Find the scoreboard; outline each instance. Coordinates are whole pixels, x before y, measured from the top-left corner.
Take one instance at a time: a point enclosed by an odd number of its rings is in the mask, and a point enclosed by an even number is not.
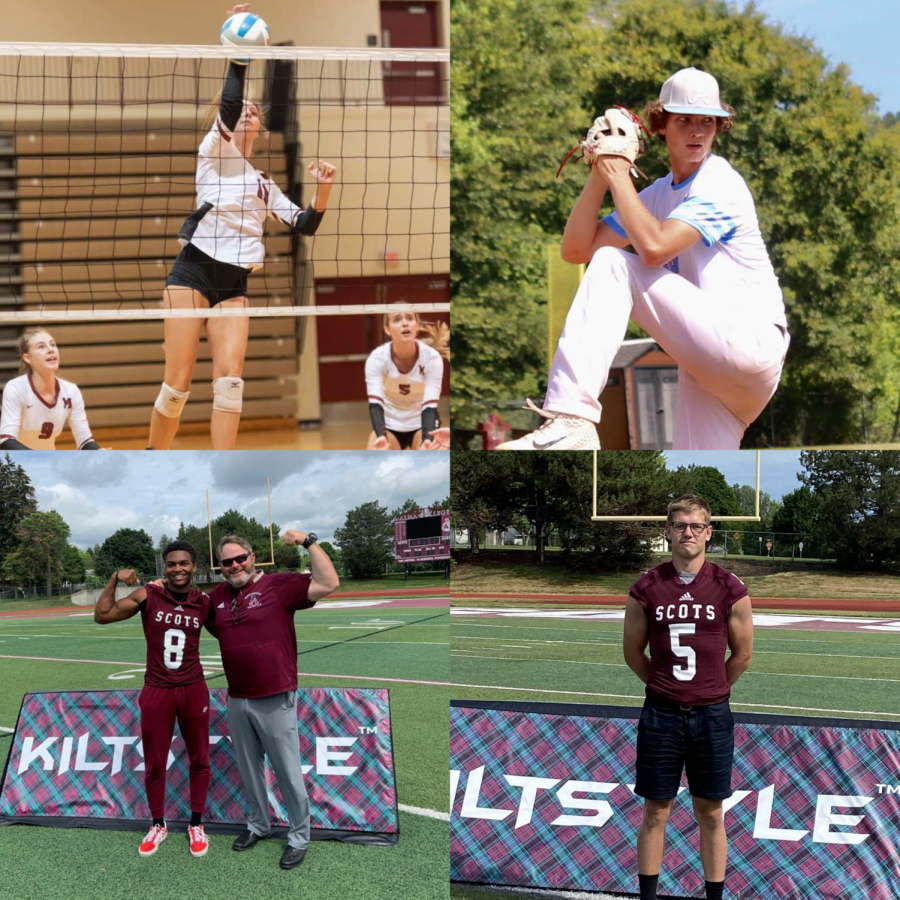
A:
[[[395,562],[403,564],[425,561],[450,559],[450,509],[425,508],[412,511],[401,515],[394,522],[394,544]]]

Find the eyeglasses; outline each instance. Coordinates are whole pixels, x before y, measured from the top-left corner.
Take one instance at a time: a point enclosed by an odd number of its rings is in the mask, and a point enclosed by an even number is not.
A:
[[[230,567],[235,564],[240,565],[244,563],[248,558],[252,554],[248,553],[243,554],[232,558],[224,558],[220,559],[220,566],[223,568]]]
[[[699,523],[669,522],[668,524],[676,534],[683,534],[689,526],[693,535],[699,535],[711,526],[710,525]]]

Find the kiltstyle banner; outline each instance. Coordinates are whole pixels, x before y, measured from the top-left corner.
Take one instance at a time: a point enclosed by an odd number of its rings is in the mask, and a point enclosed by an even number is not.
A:
[[[528,887],[637,893],[636,835],[642,818],[642,800],[633,794],[638,709],[561,704],[452,702],[451,707],[451,879],[457,881]],[[725,804],[729,851],[726,897],[743,900],[892,900],[900,896],[900,726],[889,723],[763,715],[736,714],[733,795]],[[667,828],[667,847],[659,882],[659,896],[699,898],[705,896],[697,827],[687,789],[682,787]]]
[[[144,830],[150,817],[145,794],[138,690],[111,691],[29,693],[24,697],[0,792],[0,824],[21,823]],[[298,690],[298,735],[305,782],[310,800],[313,838],[372,844],[393,844],[399,836],[388,690],[349,688],[315,688]],[[211,689],[210,749],[211,781],[204,825],[209,832],[239,832],[245,828],[247,810],[227,726],[225,689]],[[176,725],[167,778],[167,812],[171,821],[187,821],[190,817],[187,751]],[[287,814],[273,774],[266,766],[274,829],[287,827]]]

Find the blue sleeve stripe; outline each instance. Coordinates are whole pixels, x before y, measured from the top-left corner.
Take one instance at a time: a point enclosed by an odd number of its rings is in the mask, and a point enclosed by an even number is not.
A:
[[[681,213],[679,208],[669,214],[668,218],[683,221],[696,229],[700,234],[704,244],[708,247],[716,243],[718,239],[718,236],[693,217],[688,216],[687,214]]]
[[[617,235],[624,238],[628,237],[627,233],[620,223],[617,214],[615,212],[602,219],[603,223],[607,224]]]

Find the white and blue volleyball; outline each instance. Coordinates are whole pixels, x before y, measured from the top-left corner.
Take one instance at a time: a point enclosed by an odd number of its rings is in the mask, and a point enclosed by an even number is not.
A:
[[[271,40],[268,26],[260,16],[247,12],[233,15],[227,19],[222,27],[220,35],[220,43],[225,46],[246,47],[267,46]],[[234,62],[243,63],[249,63],[249,59],[235,59]]]

